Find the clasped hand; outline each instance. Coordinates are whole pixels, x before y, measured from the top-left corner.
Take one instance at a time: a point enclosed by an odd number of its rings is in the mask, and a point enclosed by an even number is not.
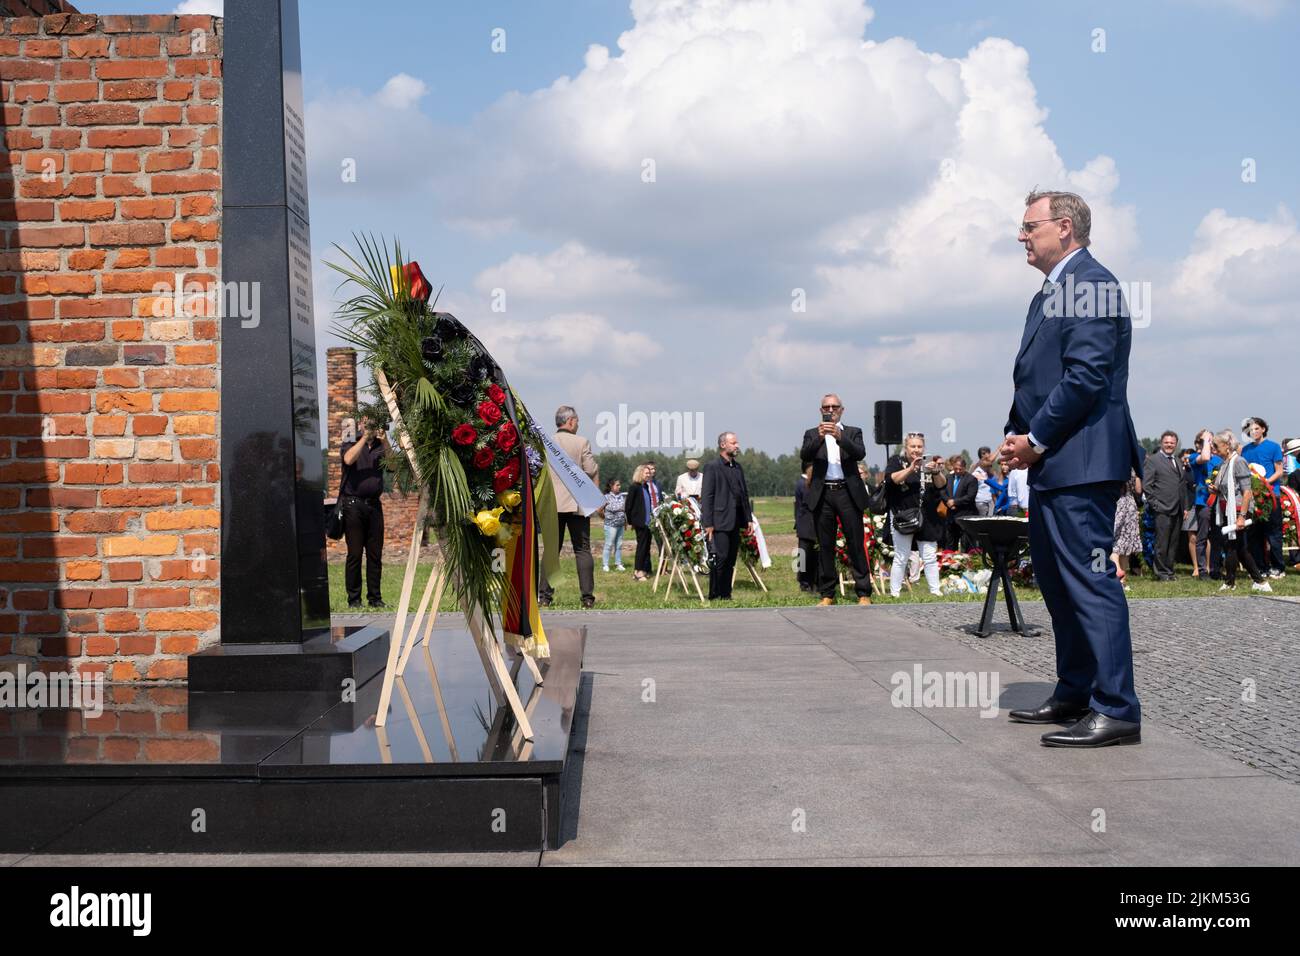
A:
[[[1000,448],[1000,458],[1010,466],[1013,470],[1030,467],[1042,457],[1030,443],[1026,435],[1013,435],[1008,436]]]

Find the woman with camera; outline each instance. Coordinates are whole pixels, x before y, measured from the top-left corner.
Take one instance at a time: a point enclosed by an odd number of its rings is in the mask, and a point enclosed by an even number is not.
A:
[[[938,542],[943,534],[944,524],[940,506],[944,504],[947,477],[943,470],[941,456],[925,457],[925,439],[922,433],[914,432],[906,434],[903,454],[892,456],[886,466],[888,481],[886,492],[894,549],[894,557],[890,575],[891,597],[900,597],[914,538],[917,542],[926,578],[931,594],[940,595],[940,578],[937,558]]]

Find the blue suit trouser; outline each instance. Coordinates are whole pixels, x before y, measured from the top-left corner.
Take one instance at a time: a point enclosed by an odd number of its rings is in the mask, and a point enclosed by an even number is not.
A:
[[[1096,712],[1127,721],[1140,722],[1140,706],[1135,692],[1128,605],[1110,557],[1114,541],[1114,521],[1117,499],[1124,489],[1122,482],[1088,484],[1048,491],[1030,490],[1029,539],[1034,575],[1051,617],[1055,637],[1058,683],[1053,696],[1065,702],[1088,705]]]

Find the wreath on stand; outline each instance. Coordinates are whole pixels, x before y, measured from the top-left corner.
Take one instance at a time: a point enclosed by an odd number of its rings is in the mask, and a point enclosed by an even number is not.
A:
[[[692,508],[677,499],[667,499],[654,509],[652,517],[659,520],[672,550],[699,573],[706,572],[709,568],[711,557],[706,547],[704,531]]]
[[[335,333],[358,349],[360,363],[369,369],[386,406],[391,398],[402,421],[404,445],[384,459],[398,489],[405,493],[426,491],[435,529],[459,599],[469,609],[478,611],[490,627],[499,616],[507,642],[536,658],[550,654],[536,612],[536,542],[539,516],[554,512],[552,491],[541,439],[532,432],[528,412],[485,347],[451,314],[432,310],[431,288],[417,263],[404,261],[399,243],[390,248],[372,237],[356,237],[357,255],[336,246],[346,261],[330,264],[357,293],[338,308]]]

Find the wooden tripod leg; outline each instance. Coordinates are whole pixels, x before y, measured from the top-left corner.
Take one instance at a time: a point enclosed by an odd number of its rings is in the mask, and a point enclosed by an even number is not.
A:
[[[540,686],[544,684],[544,677],[536,661],[529,655],[521,651],[520,655],[523,659],[525,665],[529,671],[536,685]]]
[[[753,564],[747,562],[746,565],[751,577],[765,594],[768,590],[760,575],[755,568]]]
[[[459,762],[458,753],[445,704],[431,655],[426,645],[422,649],[424,655],[439,716],[452,761]]]
[[[521,761],[528,759],[532,751],[532,741],[523,739],[521,730],[517,729],[512,738],[511,747]],[[531,718],[542,696],[540,688],[535,686],[524,708],[526,715]]]
[[[690,571],[697,593],[702,603],[707,607],[707,602],[700,587],[698,576],[692,563],[687,562],[687,566]],[[688,596],[689,592],[686,587],[684,577],[682,583],[683,590]]]
[[[671,593],[675,577],[680,576],[677,556],[674,552],[668,559],[666,583],[666,587],[664,595],[664,601],[666,602]],[[682,586],[684,592],[686,589],[684,579],[682,577]]]
[[[403,675],[411,653],[415,645],[419,640],[419,633],[428,609],[436,584],[440,578],[440,569],[435,558],[435,564],[426,583],[417,611],[405,637],[397,666],[397,673],[399,677]],[[430,616],[430,625],[433,620]]]
[[[507,701],[502,676],[497,670],[491,658],[484,636],[485,627],[481,626],[479,616],[476,611],[472,612],[462,598],[461,604],[470,636],[478,653],[492,692],[498,706],[504,706]],[[495,645],[494,635],[490,642]]]
[[[382,726],[386,723],[392,695],[393,683],[397,675],[397,668],[418,558],[420,542],[428,509],[428,491],[423,489],[420,496],[416,520],[395,623],[391,634],[388,659],[376,717],[376,726]]]
[[[431,750],[412,700],[404,680],[399,678],[396,682],[396,686],[400,694],[426,763],[433,763]]]
[[[485,622],[480,620],[479,643],[485,646],[484,651],[491,666],[495,672],[506,702],[513,713],[520,732],[525,740],[533,740],[534,736],[530,722],[513,682],[510,677],[502,652],[494,634],[489,633]]]
[[[661,543],[659,550],[656,572],[652,589],[652,593],[657,593],[657,589],[665,564],[669,559],[669,549],[664,548]],[[656,521],[652,539],[660,537],[661,532]]]
[[[436,619],[444,593],[445,587],[449,577],[445,570],[445,565],[440,555],[436,559],[435,570],[442,570],[432,601],[431,610],[428,618],[422,643],[425,648],[429,646]]]

